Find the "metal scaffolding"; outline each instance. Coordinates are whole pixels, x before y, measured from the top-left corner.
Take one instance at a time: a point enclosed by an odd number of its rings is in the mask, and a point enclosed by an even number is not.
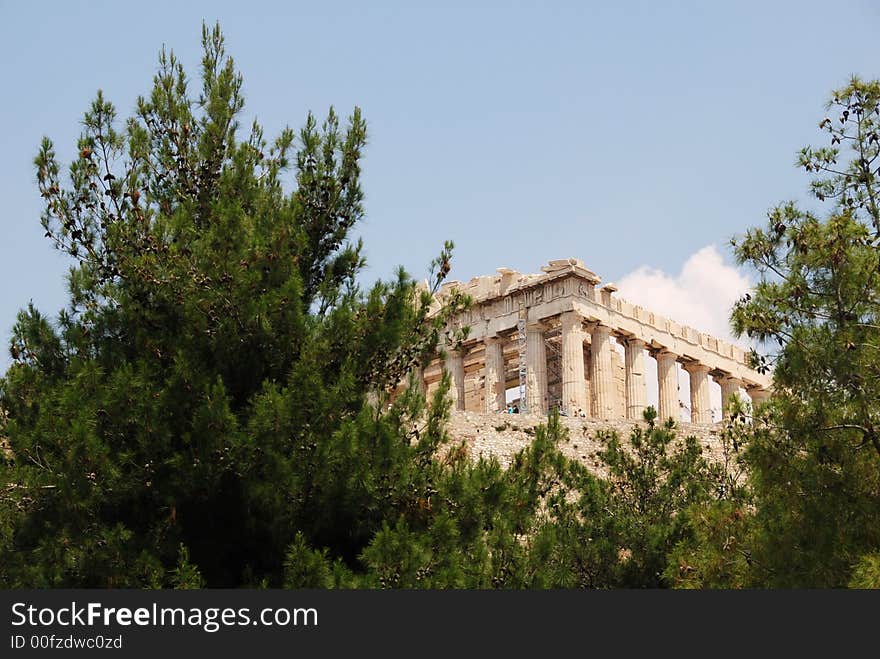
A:
[[[521,315],[517,323],[518,358],[519,360],[518,368],[519,386],[519,406],[520,412],[528,412],[527,391],[527,338],[526,319]]]
[[[560,328],[548,330],[544,335],[544,339],[547,361],[546,365],[547,379],[548,412],[556,407],[563,412],[562,402],[562,358],[561,333]]]

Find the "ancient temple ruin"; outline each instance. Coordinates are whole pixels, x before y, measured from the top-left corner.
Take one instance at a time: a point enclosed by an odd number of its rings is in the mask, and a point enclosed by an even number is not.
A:
[[[525,412],[543,414],[555,406],[567,414],[603,419],[640,419],[646,406],[645,358],[657,360],[659,417],[679,419],[682,405],[689,406],[692,423],[713,423],[708,378],[720,383],[723,406],[743,389],[755,403],[769,396],[770,378],[749,367],[743,349],[615,297],[614,285],[599,286],[601,279],[576,259],[553,260],[538,274],[526,275],[501,267],[497,275],[476,277],[466,284],[455,281],[446,283],[437,295],[441,298],[454,287],[472,296],[475,304],[452,322],[471,327],[467,340],[458,346],[444,346],[445,359],[436,358],[422,371],[423,385],[429,391],[438,385],[444,369],[450,373],[454,409],[495,413],[507,409],[509,389]],[[689,373],[690,402],[680,401],[677,363]],[[623,356],[613,347],[613,340],[623,346]]]

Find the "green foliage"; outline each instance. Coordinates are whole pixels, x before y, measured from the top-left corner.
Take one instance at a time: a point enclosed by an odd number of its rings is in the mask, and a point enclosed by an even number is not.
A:
[[[334,585],[332,572],[327,549],[319,551],[310,548],[305,537],[302,533],[297,533],[293,541],[287,549],[284,565],[284,587],[293,589],[300,588],[329,588]]]
[[[655,425],[656,413],[650,407],[645,413],[648,429],[636,427],[630,435],[630,447],[624,447],[614,434],[604,435],[605,449],[599,456],[608,467],[612,486],[611,499],[620,532],[623,539],[621,546],[626,558],[622,565],[622,586],[660,586],[662,581],[667,555],[688,530],[688,518],[683,514],[690,506],[707,501],[714,493],[714,484],[717,474],[702,457],[702,449],[693,437],[677,438],[671,420],[659,427]]]
[[[100,92],[85,115],[76,158],[64,178],[51,141],[44,139],[35,162],[47,238],[75,261],[69,276],[70,303],[53,324],[31,306],[19,314],[10,349],[14,362],[0,383],[0,406],[7,414],[8,455],[0,479],[0,546],[3,583],[12,586],[223,586],[298,583],[307,578],[284,567],[303,542],[357,570],[359,555],[388,520],[409,519],[439,476],[432,457],[442,441],[443,404],[405,394],[383,415],[368,400],[386,404],[384,392],[434,350],[448,316],[467,302],[455,296],[431,316],[432,294],[449,271],[450,243],[434,264],[429,288],[421,291],[405,273],[363,291],[355,279],[364,262],[361,245],[350,240],[349,231],[363,215],[359,163],[367,132],[358,109],[343,128],[333,109],[320,125],[310,114],[298,135],[288,128],[270,143],[256,122],[240,141],[241,81],[217,28],[203,31],[202,85],[195,96],[176,56],[162,52],[151,93],[137,101],[135,115],[120,124],[114,108]],[[296,181],[292,192],[284,192],[291,167]],[[327,577],[312,569],[311,581]]]
[[[692,507],[687,513],[691,534],[680,542],[670,554],[664,574],[666,581],[677,588],[745,588],[751,585],[752,564],[749,510],[740,503],[726,499]]]
[[[880,588],[880,554],[874,553],[863,556],[856,565],[853,571],[851,579],[849,583],[849,588],[866,589],[876,589]]]
[[[372,587],[420,588],[506,588],[531,586],[525,570],[529,560],[530,540],[549,494],[561,485],[561,472],[570,466],[557,446],[567,438],[558,418],[553,417],[546,426],[540,426],[532,443],[516,455],[510,468],[502,469],[495,458],[472,461],[461,447],[450,447],[436,481],[436,489],[429,498],[419,501],[416,514],[383,528],[363,554],[362,559],[370,569],[368,578],[362,584]]]
[[[775,587],[845,587],[859,558],[880,549],[880,428],[877,419],[880,390],[880,197],[880,82],[855,80],[833,94],[828,115],[818,125],[830,137],[828,147],[803,149],[798,162],[812,176],[811,194],[829,209],[823,217],[790,201],[770,211],[767,227],[753,229],[734,243],[738,260],[757,269],[762,279],[733,309],[732,320],[736,332],[764,341],[770,355],[754,357],[759,368],[773,367],[775,401],[754,426],[745,451],[755,499],[754,584]]]
[[[581,463],[563,462],[559,464],[559,484],[548,500],[547,513],[530,542],[527,586],[532,587],[583,587],[626,588],[663,587],[669,585],[664,575],[669,555],[681,541],[692,533],[691,520],[687,513],[691,508],[711,502],[718,494],[725,477],[719,467],[710,465],[702,456],[702,450],[693,437],[677,438],[672,421],[656,426],[656,412],[650,407],[645,414],[647,428],[636,426],[625,443],[613,432],[599,433],[605,448],[598,455],[608,478],[596,479]]]
[[[746,416],[746,406],[736,397],[728,408],[728,416],[720,436],[720,459],[709,467],[714,492],[712,497],[697,502],[683,510],[688,532],[683,534],[668,555],[664,576],[665,583],[677,588],[742,588],[751,586],[754,572],[753,543],[753,503],[742,448],[755,431]]]
[[[179,548],[179,557],[177,567],[171,571],[171,583],[173,588],[178,589],[197,589],[202,588],[205,584],[197,567],[190,562],[189,553],[185,545],[181,544]]]

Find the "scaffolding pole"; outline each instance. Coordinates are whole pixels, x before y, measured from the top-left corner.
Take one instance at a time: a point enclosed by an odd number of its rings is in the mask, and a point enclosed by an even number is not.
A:
[[[517,323],[518,356],[519,362],[518,366],[519,386],[519,404],[520,412],[528,412],[527,391],[527,341],[526,318],[520,317]]]

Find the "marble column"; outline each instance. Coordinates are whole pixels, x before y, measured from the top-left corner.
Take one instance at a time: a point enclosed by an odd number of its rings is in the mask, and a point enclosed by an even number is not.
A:
[[[424,377],[424,370],[421,366],[417,365],[411,369],[411,380],[412,386],[416,387],[422,396],[427,396],[427,384]]]
[[[584,366],[584,333],[582,323],[583,318],[579,313],[572,311],[561,314],[562,370],[562,404],[569,415],[574,416],[580,411],[587,412],[588,406]]]
[[[629,338],[623,342],[625,353],[625,381],[626,403],[626,419],[641,420],[646,406],[646,388],[644,358],[645,341],[635,338]]]
[[[657,354],[656,358],[657,364],[659,397],[658,416],[660,422],[665,422],[671,417],[675,422],[680,422],[680,404],[676,363],[677,355],[668,351],[664,350]]]
[[[722,406],[724,418],[728,418],[728,408],[731,401],[734,396],[739,396],[739,390],[743,383],[737,378],[725,375],[715,380],[720,384],[722,392]]]
[[[596,324],[590,331],[591,337],[591,354],[592,358],[591,367],[592,374],[591,381],[592,389],[593,417],[600,419],[614,419],[614,378],[611,351],[611,327]]]
[[[447,348],[444,366],[451,379],[451,385],[449,391],[449,397],[452,402],[452,409],[457,410],[465,410],[464,366],[462,350],[450,348]]]
[[[770,390],[754,387],[747,390],[747,392],[752,402],[753,408],[766,402],[770,398],[771,394]]]
[[[503,354],[503,340],[498,337],[490,337],[485,340],[485,387],[484,396],[486,413],[498,412],[506,408],[505,387],[505,366]]]
[[[547,414],[547,367],[546,350],[543,324],[532,324],[527,327],[526,359],[527,363],[527,412],[534,414]]]
[[[685,370],[689,372],[690,380],[691,422],[699,424],[709,424],[713,422],[709,391],[709,379],[708,375],[710,368],[703,364],[695,362],[684,365]]]

